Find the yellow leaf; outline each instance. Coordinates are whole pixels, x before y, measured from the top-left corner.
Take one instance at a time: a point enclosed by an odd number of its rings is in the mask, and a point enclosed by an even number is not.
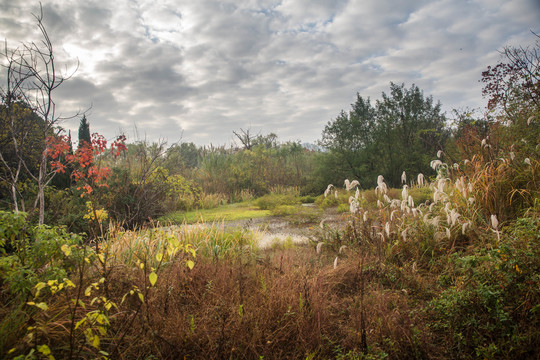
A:
[[[92,286],[88,286],[85,291],[85,296],[90,296],[91,294]]]
[[[155,272],[151,272],[149,276],[149,280],[151,285],[154,286],[156,282],[158,277],[156,273]]]
[[[41,290],[46,286],[48,286],[43,282],[37,283],[35,287],[37,291],[36,292],[35,296],[36,298],[38,297]]]
[[[51,354],[51,351],[49,347],[45,344],[37,346],[37,350],[43,354],[43,355],[47,356]]]
[[[159,262],[161,262],[163,258],[163,253],[159,253],[157,254],[156,255],[156,260]]]
[[[92,346],[96,348],[99,348],[100,342],[99,336],[94,334],[93,340],[92,342]]]
[[[141,302],[144,302],[144,298],[143,294],[139,292],[138,295]]]
[[[40,303],[36,303],[35,306],[43,310],[43,311],[47,311],[48,309],[48,307],[46,303],[42,302]]]
[[[69,256],[71,253],[71,249],[69,245],[65,244],[61,246],[61,251],[66,255],[64,256]]]
[[[193,261],[191,260],[187,260],[186,263],[187,266],[190,270],[193,269],[194,265],[195,265]]]

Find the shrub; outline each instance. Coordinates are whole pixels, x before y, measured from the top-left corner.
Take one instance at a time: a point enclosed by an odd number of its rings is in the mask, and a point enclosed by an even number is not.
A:
[[[271,210],[281,205],[293,205],[300,204],[299,198],[293,195],[279,194],[268,194],[259,198],[254,201],[254,205],[258,207],[262,210]]]

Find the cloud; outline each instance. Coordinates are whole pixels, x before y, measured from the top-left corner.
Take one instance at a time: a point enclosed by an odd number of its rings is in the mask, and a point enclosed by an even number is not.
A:
[[[121,0],[113,2],[73,0],[69,2],[53,0],[44,5],[45,24],[55,47],[58,62],[67,65],[67,73],[79,62],[78,71],[56,94],[60,112],[66,115],[91,107],[88,116],[92,129],[110,137],[121,131],[132,133],[135,124],[140,135],[152,139],[167,138],[171,143],[180,139],[200,144],[223,144],[233,140],[232,130],[252,128],[253,132],[276,132],[281,140],[315,141],[328,121],[338,115],[341,109],[348,110],[357,93],[374,100],[389,89],[390,82],[418,85],[425,93],[441,101],[445,110],[462,107],[483,107],[485,102],[481,97],[480,73],[486,66],[499,61],[499,50],[508,45],[528,45],[536,40],[530,31],[539,31],[537,21],[540,10],[534,0],[457,0],[411,0],[398,2],[386,0],[257,0],[231,1]],[[9,43],[39,39],[31,13],[39,11],[39,6],[20,1],[1,0],[0,30]],[[65,128],[78,129],[78,118],[64,123]]]

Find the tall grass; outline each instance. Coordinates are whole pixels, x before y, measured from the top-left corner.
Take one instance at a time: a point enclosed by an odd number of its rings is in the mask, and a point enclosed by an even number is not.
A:
[[[317,202],[350,205],[342,230],[322,223],[313,234],[314,245],[257,249],[258,234],[241,229],[228,229],[223,221],[128,231],[111,227],[108,239],[90,248],[79,242],[76,236],[45,229],[12,237],[22,251],[1,258],[2,284],[0,315],[0,351],[3,357],[109,358],[290,359],[401,359],[486,358],[493,359],[538,358],[540,347],[540,210],[538,174],[539,158],[534,154],[493,155],[485,142],[478,155],[456,165],[443,163],[444,158],[432,162],[438,176],[422,185],[409,182],[403,189],[389,189],[382,178],[373,179],[377,190],[331,192]],[[272,195],[263,200],[276,211],[293,212],[296,205],[283,205],[283,195]]]

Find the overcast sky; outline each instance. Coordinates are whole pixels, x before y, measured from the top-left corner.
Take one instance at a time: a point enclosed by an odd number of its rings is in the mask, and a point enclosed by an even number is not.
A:
[[[252,133],[276,133],[282,141],[314,142],[320,138],[324,125],[355,101],[356,93],[374,100],[381,98],[381,92],[388,92],[389,82],[415,84],[441,102],[448,115],[453,108],[485,108],[479,81],[482,70],[500,60],[499,52],[505,45],[532,45],[535,39],[530,30],[540,34],[540,0],[281,0],[216,1],[212,0],[42,0],[45,25],[55,48],[57,62],[70,69],[79,60],[79,68],[73,77],[55,92],[60,111],[66,116],[91,107],[87,115],[93,131],[111,137],[124,131],[133,141],[135,125],[140,136],[150,140],[165,139],[170,143],[181,141],[219,145],[230,144],[234,137],[232,131],[251,128]],[[39,12],[39,2],[27,0],[0,0],[0,37],[14,47],[21,41],[40,41],[32,14]],[[77,130],[79,118],[63,123],[66,129]]]

